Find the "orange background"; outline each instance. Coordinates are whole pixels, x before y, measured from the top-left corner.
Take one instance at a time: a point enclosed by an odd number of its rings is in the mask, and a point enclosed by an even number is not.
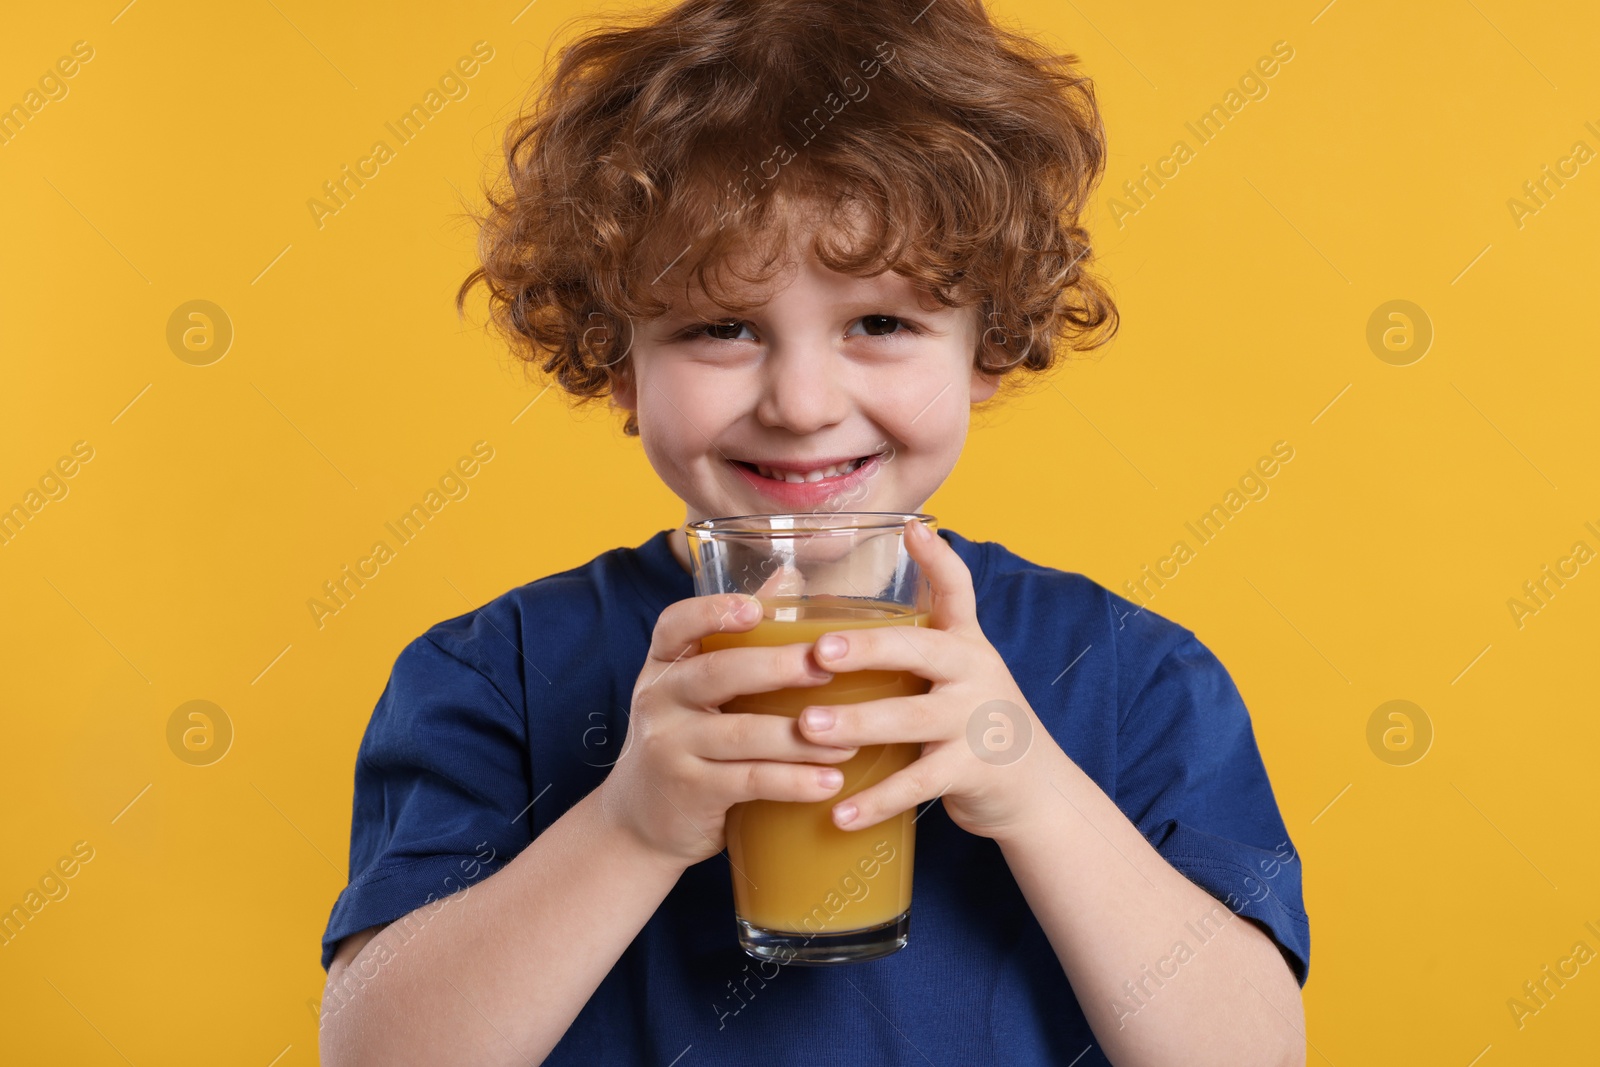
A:
[[[117,1],[12,10],[0,42],[0,107],[21,102],[80,40],[93,51],[0,146],[1,506],[41,502],[1,549],[7,814],[0,908],[23,902],[65,856],[74,874],[0,951],[0,1059],[11,1062],[295,1065],[315,1060],[319,933],[345,876],[353,753],[396,653],[430,624],[679,521],[683,512],[603,408],[574,416],[450,306],[475,238],[460,216],[555,31],[589,7],[563,1],[331,11],[296,0],[242,6]],[[1305,870],[1315,949],[1306,999],[1312,1063],[1537,1065],[1593,1059],[1600,983],[1591,963],[1519,1027],[1506,1002],[1581,942],[1600,950],[1600,865],[1593,842],[1594,664],[1600,585],[1590,561],[1520,626],[1507,602],[1582,542],[1599,549],[1600,480],[1595,471],[1594,252],[1600,212],[1600,85],[1591,54],[1600,19],[1574,5],[1464,2],[1118,5],[1002,1],[993,12],[1081,55],[1103,105],[1112,158],[1090,222],[1125,321],[1117,342],[977,425],[961,465],[927,507],[946,526],[1122,590],[1185,538],[1195,551],[1149,605],[1198,632],[1238,679]],[[315,621],[306,604],[481,440],[494,456],[338,614]],[[317,222],[306,204],[482,40],[494,53],[340,211]],[[1184,531],[1280,440],[1295,457],[1203,548]],[[1207,144],[1187,130],[1282,41],[1293,53]],[[220,307],[234,335],[224,355],[201,334],[169,345],[168,319],[193,299]],[[1137,205],[1122,190],[1182,140],[1190,155]],[[1547,164],[1569,175],[1536,204],[1523,191]],[[93,452],[67,479],[48,476],[78,441]],[[1415,704],[1409,720],[1371,719],[1390,700]],[[173,716],[197,699],[221,710],[206,721]]]

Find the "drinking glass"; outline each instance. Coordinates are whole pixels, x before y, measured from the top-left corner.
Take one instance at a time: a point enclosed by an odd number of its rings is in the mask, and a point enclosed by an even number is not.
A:
[[[904,948],[908,937],[914,851],[914,813],[909,810],[863,831],[840,830],[830,818],[833,804],[871,786],[913,762],[921,754],[918,742],[866,746],[842,765],[843,787],[829,800],[811,803],[756,800],[732,806],[725,823],[739,941],[746,952],[757,958],[807,964],[858,962],[882,957]],[[696,595],[735,593],[754,595],[762,605],[762,619],[748,632],[718,632],[701,639],[702,650],[809,643],[828,632],[872,627],[928,625],[932,589],[904,544],[904,523],[913,516],[933,530],[937,519],[922,513],[842,512],[826,514],[747,515],[706,519],[686,526]],[[806,705],[852,703],[928,692],[930,682],[907,671],[859,670],[840,673],[824,685],[746,694],[722,706],[723,713],[763,713],[797,718]]]

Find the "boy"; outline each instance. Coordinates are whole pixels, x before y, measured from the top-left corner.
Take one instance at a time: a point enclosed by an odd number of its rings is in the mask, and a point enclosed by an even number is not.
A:
[[[357,755],[350,875],[323,937],[325,1063],[774,1064],[1301,1064],[1309,937],[1298,868],[1236,687],[1194,633],[1075,575],[912,521],[907,543],[936,590],[932,626],[903,635],[863,630],[797,645],[701,652],[702,636],[756,624],[740,596],[693,597],[683,526],[528,585],[431,629],[401,652]],[[1079,219],[1105,155],[1092,89],[1072,64],[992,25],[978,1],[692,0],[636,24],[597,32],[568,47],[538,107],[507,134],[508,183],[484,223],[479,281],[513,347],[576,397],[609,397],[692,522],[708,516],[829,509],[916,513],[955,466],[972,410],[1021,372],[1048,370],[1059,347],[1102,344],[1116,325],[1110,297],[1084,270],[1089,250]],[[865,964],[808,968],[747,959],[736,945],[723,819],[734,802],[833,800],[834,821],[869,845],[872,826],[920,803],[913,934],[906,950]],[[809,710],[801,719],[719,712],[734,696],[824,682],[838,670],[909,669],[933,683],[925,696]],[[833,766],[868,743],[922,742],[914,765],[856,796],[841,796]],[[973,717],[999,706],[1022,743],[1003,760],[966,741]]]

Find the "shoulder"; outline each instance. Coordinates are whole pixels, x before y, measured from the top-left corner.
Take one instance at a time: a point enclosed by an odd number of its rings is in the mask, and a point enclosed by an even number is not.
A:
[[[564,659],[596,653],[596,630],[618,631],[617,615],[638,615],[643,594],[638,584],[634,549],[614,547],[578,565],[517,586],[472,609],[433,624],[406,645],[395,664],[397,674],[409,665],[453,666],[483,676],[513,708],[520,708],[529,685],[549,683]]]
[[[1018,554],[996,541],[974,541],[950,530],[940,532],[968,565],[978,594],[980,622],[991,642],[1011,661],[1012,657],[1074,655],[1099,649],[1108,652],[1120,710],[1125,712],[1132,700],[1148,686],[1165,660],[1203,660],[1211,656],[1190,628],[1116,592],[1084,574],[1035,562]]]

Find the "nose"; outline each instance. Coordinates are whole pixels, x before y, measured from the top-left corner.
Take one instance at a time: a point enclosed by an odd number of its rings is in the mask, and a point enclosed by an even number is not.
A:
[[[847,417],[851,401],[838,356],[823,345],[807,344],[773,348],[764,362],[762,391],[756,414],[763,426],[786,429],[797,434],[809,434],[842,421]]]

